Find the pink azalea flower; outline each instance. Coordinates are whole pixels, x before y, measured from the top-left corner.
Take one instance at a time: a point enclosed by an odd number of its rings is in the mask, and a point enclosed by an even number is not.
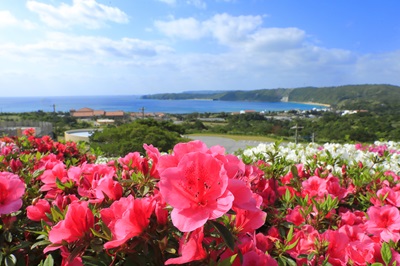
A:
[[[379,199],[381,199],[385,198],[385,201],[386,203],[396,207],[400,207],[400,192],[399,190],[395,190],[389,187],[385,187],[377,191],[377,195]]]
[[[111,200],[117,200],[121,198],[123,193],[123,189],[120,183],[116,181],[114,181],[112,177],[105,177],[101,179],[100,180],[96,188],[95,187],[96,198],[102,201],[105,197],[105,194]]]
[[[79,184],[80,180],[82,176],[82,169],[81,167],[77,167],[73,166],[68,169],[67,174],[68,179],[75,182],[75,183]]]
[[[144,144],[143,147],[145,150],[148,157],[151,161],[150,175],[155,178],[159,178],[158,165],[158,161],[161,155],[158,149],[151,145]]]
[[[334,175],[330,175],[327,179],[326,186],[328,193],[334,197],[338,198],[338,200],[340,200],[347,196],[348,192],[347,189],[340,186],[339,180],[338,178],[333,176]]]
[[[79,200],[75,195],[71,194],[69,195],[57,195],[56,197],[52,203],[53,206],[57,206],[61,211],[63,211],[73,202],[79,202]]]
[[[288,253],[291,257],[296,258],[300,255],[303,254],[309,254],[314,251],[316,250],[316,241],[320,239],[320,235],[317,230],[316,230],[310,225],[305,225],[301,227],[301,229],[294,232],[292,241],[288,244],[294,243],[297,239],[298,240],[297,245],[295,245],[292,249],[288,250]],[[303,265],[303,262],[307,262],[307,259],[298,259],[297,261],[299,265]]]
[[[90,228],[94,228],[94,216],[92,212],[88,207],[88,202],[79,202],[75,201],[70,204],[66,213],[65,219],[59,222],[50,230],[49,235],[49,240],[54,244],[45,248],[44,253],[52,250],[60,248],[60,245],[65,241],[68,243],[72,243],[80,239],[83,239],[86,235],[91,233]]]
[[[160,174],[166,169],[172,167],[176,167],[183,156],[191,152],[195,152],[208,153],[209,151],[205,143],[201,142],[202,141],[194,140],[196,141],[192,141],[185,143],[178,143],[178,144],[174,146],[173,153],[170,155],[166,155],[159,157],[159,160],[157,166],[159,174]]]
[[[22,134],[29,137],[30,136],[35,136],[35,128],[29,128],[24,130],[23,130]]]
[[[35,169],[51,170],[56,164],[62,163],[63,162],[59,160],[55,154],[51,153],[47,155],[46,155],[40,159],[40,161],[35,165]]]
[[[23,168],[23,166],[22,162],[18,159],[11,159],[10,163],[10,167],[13,173],[17,173],[19,170]]]
[[[229,179],[228,184],[228,189],[234,196],[233,206],[238,208],[255,211],[260,208],[258,208],[256,201],[253,197],[253,194],[251,190],[246,185],[244,181],[236,179]]]
[[[260,266],[264,265],[273,266],[278,266],[278,265],[277,261],[270,256],[259,250],[260,249],[255,248],[254,250],[248,252],[243,255],[243,261],[242,265],[245,266]]]
[[[167,203],[174,207],[171,216],[172,222],[177,228],[183,232],[187,232],[192,231],[204,225],[210,219],[215,219],[220,217],[224,214],[231,208],[234,197],[231,192],[227,190],[228,182],[228,178],[222,163],[211,155],[199,152],[192,152],[183,156],[176,167],[170,167],[160,173],[160,180],[159,184],[160,192]]]
[[[154,189],[154,199],[156,203],[155,206],[155,212],[157,220],[158,225],[160,225],[162,226],[167,224],[168,220],[169,213],[167,209],[166,208],[167,204],[159,191],[160,190]]]
[[[400,214],[398,208],[390,205],[384,205],[386,206],[378,207],[372,206],[368,209],[367,213],[369,217],[369,219],[365,224],[367,228],[365,229],[371,234],[380,236],[383,241],[388,242],[392,240],[396,243],[400,238]]]
[[[40,189],[40,191],[49,191],[49,194],[53,195],[57,191],[59,191],[56,181],[57,179],[62,182],[60,183],[64,183],[68,180],[67,176],[67,172],[65,169],[66,166],[62,163],[57,163],[52,169],[46,170],[44,171],[40,178],[40,179],[44,184]]]
[[[48,222],[50,220],[49,219],[46,214],[51,212],[50,209],[50,204],[47,200],[41,199],[40,199],[33,205],[29,206],[26,208],[27,212],[27,216],[30,220],[35,221],[39,221],[43,220]]]
[[[82,258],[79,256],[76,257],[72,259],[71,258],[70,256],[71,254],[66,247],[62,247],[60,248],[61,252],[62,259],[61,266],[83,266]]]
[[[348,262],[348,255],[346,251],[347,246],[348,247],[349,243],[349,239],[346,234],[339,231],[327,230],[322,235],[323,239],[324,239],[329,243],[327,252],[325,253],[329,256],[328,258],[328,262],[329,262],[333,265],[341,265],[346,266]]]
[[[363,226],[366,219],[365,217],[365,213],[360,211],[353,211],[353,212],[347,209],[343,209],[339,210],[339,216],[341,217],[341,221],[340,226],[347,225],[356,225]]]
[[[109,227],[112,233],[112,240],[104,244],[104,248],[107,249],[115,248],[123,244],[133,237],[138,236],[146,229],[150,222],[150,217],[154,211],[155,203],[152,199],[146,198],[134,199],[131,195],[126,198],[121,198],[120,201],[115,201],[107,211],[103,210],[101,212],[102,217],[107,226]]]
[[[0,172],[0,215],[5,214],[9,214],[13,212],[17,211],[21,208],[22,204],[22,200],[21,198],[25,192],[25,186],[24,182],[20,180],[18,176],[12,173],[6,172]]]
[[[294,225],[298,226],[305,222],[305,220],[303,216],[302,216],[300,212],[301,206],[297,205],[293,210],[289,209],[288,215],[286,216],[286,220],[289,222],[293,223]]]
[[[118,161],[122,166],[124,170],[131,170],[138,171],[138,172],[143,170],[144,164],[145,163],[147,163],[146,159],[141,156],[139,152],[131,152],[133,153],[129,153],[124,157],[119,158]]]
[[[232,208],[236,212],[235,227],[236,228],[237,228],[239,232],[244,233],[254,233],[256,229],[260,228],[263,224],[264,225],[267,214],[259,209],[253,210],[248,210],[236,208]]]
[[[271,238],[269,235],[265,235],[261,233],[258,233],[256,236],[256,247],[265,253],[270,251],[274,246],[274,237]]]
[[[113,178],[115,173],[115,169],[109,166],[100,164],[96,165],[92,164],[83,164],[82,167],[82,176],[79,183],[78,190],[79,195],[83,197],[87,197],[90,199],[96,199],[96,192],[95,190],[98,185],[98,182],[103,178]]]
[[[200,227],[193,231],[194,232],[185,233],[180,240],[179,253],[182,257],[168,259],[165,263],[165,265],[176,264],[182,264],[206,258],[207,254],[203,247],[202,242],[204,238],[203,227]]]
[[[349,243],[346,247],[346,252],[348,255],[350,260],[356,265],[366,265],[366,263],[374,263],[374,247],[376,243],[367,235],[366,235],[364,230],[358,226],[352,226],[346,225],[339,228],[338,232],[342,232],[342,233],[346,234],[349,239]]]
[[[308,195],[307,194],[311,197],[322,197],[328,193],[326,185],[326,180],[321,178],[317,176],[312,176],[306,180],[302,182],[303,192],[304,195]]]

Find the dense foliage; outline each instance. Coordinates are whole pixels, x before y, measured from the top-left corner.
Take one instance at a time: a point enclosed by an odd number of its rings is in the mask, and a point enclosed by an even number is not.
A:
[[[266,116],[256,113],[252,113],[236,115],[224,115],[225,122],[204,123],[192,117],[188,116],[184,125],[188,133],[208,133],[250,135],[257,136],[267,136],[294,141],[295,133],[295,127],[299,126],[298,135],[298,140],[302,142],[309,142],[313,140],[317,142],[337,142],[341,143],[350,142],[372,142],[377,139],[382,140],[400,140],[400,109],[389,109],[387,110],[343,115],[333,112],[322,112],[318,113],[311,111],[304,114],[316,116],[313,118],[298,117],[290,120],[285,120],[274,118],[276,114]]]
[[[90,138],[90,146],[94,149],[100,149],[106,156],[122,156],[132,151],[144,152],[143,143],[148,143],[157,146],[162,151],[167,151],[173,148],[173,146],[177,143],[185,141],[181,136],[184,132],[184,128],[169,121],[157,121],[150,119],[146,119],[142,120],[136,120],[133,122],[124,124],[116,127],[114,126],[107,127],[100,131],[96,131]]]
[[[0,138],[0,265],[11,265],[168,265],[173,264],[206,265],[397,265],[400,261],[400,193],[400,144],[392,142],[363,145],[316,144],[296,145],[263,144],[245,151],[238,156],[227,154],[221,146],[207,147],[200,141],[176,144],[170,154],[160,154],[157,148],[144,144],[145,154],[133,151],[122,157],[112,160],[104,158],[93,163],[93,156],[81,152],[73,143],[61,144],[46,137],[35,138],[29,129],[22,138]]]

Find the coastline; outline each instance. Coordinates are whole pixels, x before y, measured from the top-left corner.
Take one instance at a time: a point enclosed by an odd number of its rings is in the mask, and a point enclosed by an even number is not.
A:
[[[329,108],[332,106],[330,104],[326,104],[315,102],[310,102],[312,101],[306,102],[302,102],[290,101],[286,101],[289,103],[297,103],[301,104],[314,105],[323,106]]]

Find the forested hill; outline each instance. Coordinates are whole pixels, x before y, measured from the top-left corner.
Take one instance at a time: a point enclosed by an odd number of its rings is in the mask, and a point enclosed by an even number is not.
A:
[[[155,94],[142,96],[143,99],[204,99],[230,101],[260,101],[275,102],[285,100],[295,102],[312,102],[326,104],[341,107],[358,105],[360,107],[365,107],[365,105],[371,105],[375,106],[382,105],[398,105],[400,98],[400,87],[398,86],[384,84],[370,85],[351,85],[331,87],[306,87],[291,89],[266,89],[246,91],[236,91],[214,92],[210,91],[197,93],[193,92]]]

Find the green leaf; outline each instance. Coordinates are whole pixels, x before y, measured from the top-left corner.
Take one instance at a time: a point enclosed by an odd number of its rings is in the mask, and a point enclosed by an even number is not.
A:
[[[12,241],[12,233],[10,231],[6,231],[3,233],[5,241],[9,242],[10,244]]]
[[[17,262],[17,261],[16,257],[12,254],[8,255],[5,259],[5,266],[15,266]]]
[[[65,186],[57,176],[56,180],[56,184],[58,189],[63,190],[65,189]]]
[[[50,255],[49,254],[43,264],[43,266],[53,266],[54,264],[54,260],[52,256]]]
[[[389,244],[387,242],[383,242],[381,249],[381,252],[382,258],[387,266],[390,262],[392,258],[392,252],[391,252]]]
[[[290,227],[287,237],[287,242],[290,242],[291,241],[293,237],[293,233],[294,229],[293,225],[291,226]]]
[[[221,235],[226,245],[233,251],[235,246],[234,243],[234,238],[230,231],[223,225],[215,221],[210,220],[210,221],[212,224],[218,231]]]
[[[38,242],[37,242],[32,245],[31,248],[32,249],[33,249],[39,246],[47,245],[51,244],[51,242],[47,240],[43,240]]]
[[[232,256],[227,258],[222,261],[218,262],[217,266],[228,266],[232,265],[238,255],[239,254],[235,254]]]
[[[296,239],[296,241],[287,246],[285,246],[284,250],[286,251],[292,249],[293,248],[298,244],[299,240],[300,239]]]
[[[298,171],[296,165],[292,165],[291,168],[291,172],[294,178],[297,178],[298,176]]]

